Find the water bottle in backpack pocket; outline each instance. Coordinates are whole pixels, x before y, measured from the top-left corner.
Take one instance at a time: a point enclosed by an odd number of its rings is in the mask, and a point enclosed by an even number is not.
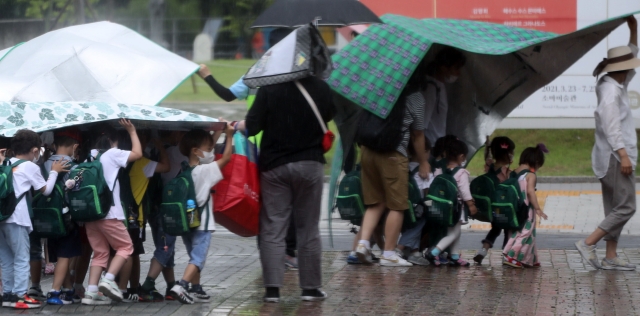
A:
[[[461,168],[459,167],[452,170],[446,168],[442,169],[443,173],[435,177],[429,189],[429,192],[425,199],[431,203],[426,213],[427,217],[427,222],[433,225],[448,227],[454,226],[461,218],[458,196],[458,190],[457,183],[454,176]]]
[[[74,186],[68,189],[67,193],[69,201],[69,209],[71,217],[74,221],[87,222],[104,219],[114,204],[113,193],[117,179],[111,189],[109,187],[104,176],[103,167],[99,160],[102,154],[101,152],[94,161],[81,163],[74,169],[69,172],[69,182]]]
[[[528,207],[526,203],[526,195],[521,189],[518,180],[518,178],[524,174],[528,173],[528,171],[524,171],[519,174],[511,177],[497,186],[492,203],[493,220],[492,225],[496,228],[521,230],[528,216]]]
[[[30,193],[30,191],[24,192],[20,197],[16,197],[13,182],[13,168],[27,161],[23,160],[19,160],[8,166],[4,165],[0,166],[0,222],[6,220],[12,216],[18,203]],[[31,207],[30,203],[27,203],[29,208]]]

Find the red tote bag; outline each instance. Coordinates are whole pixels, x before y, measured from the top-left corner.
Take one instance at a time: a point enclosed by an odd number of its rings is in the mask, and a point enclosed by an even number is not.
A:
[[[258,235],[259,230],[260,192],[259,172],[257,165],[257,150],[255,145],[251,144],[243,134],[237,131],[234,135],[234,152],[229,163],[221,170],[224,178],[212,188],[214,192],[212,197],[214,201],[214,217],[216,222],[239,236],[250,237]]]

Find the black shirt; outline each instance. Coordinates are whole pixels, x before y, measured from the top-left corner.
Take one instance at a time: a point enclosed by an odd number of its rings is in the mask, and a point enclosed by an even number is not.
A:
[[[309,104],[293,82],[279,84],[262,87],[258,90],[254,103],[246,116],[246,127],[251,137],[263,131],[260,148],[259,167],[261,171],[267,171],[288,163],[303,161],[317,161],[326,164],[322,147],[323,131]],[[335,114],[335,108],[330,87],[323,81],[313,76],[299,80],[306,89],[314,101],[325,123],[331,121]]]

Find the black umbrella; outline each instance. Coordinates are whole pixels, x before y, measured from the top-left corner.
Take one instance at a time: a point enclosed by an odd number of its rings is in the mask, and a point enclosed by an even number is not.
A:
[[[355,0],[278,0],[258,17],[252,25],[251,28],[278,27],[298,27],[306,24],[312,21],[316,18],[321,18],[318,22],[318,26],[332,26],[339,27],[360,24],[370,24],[383,23],[372,11],[359,1]]]

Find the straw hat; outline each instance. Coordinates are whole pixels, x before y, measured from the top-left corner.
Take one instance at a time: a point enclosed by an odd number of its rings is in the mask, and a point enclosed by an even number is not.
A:
[[[630,70],[635,68],[640,67],[640,59],[636,58],[628,46],[620,46],[608,50],[608,57],[598,64],[593,73],[594,76],[597,76],[603,72],[613,72],[617,71]]]

